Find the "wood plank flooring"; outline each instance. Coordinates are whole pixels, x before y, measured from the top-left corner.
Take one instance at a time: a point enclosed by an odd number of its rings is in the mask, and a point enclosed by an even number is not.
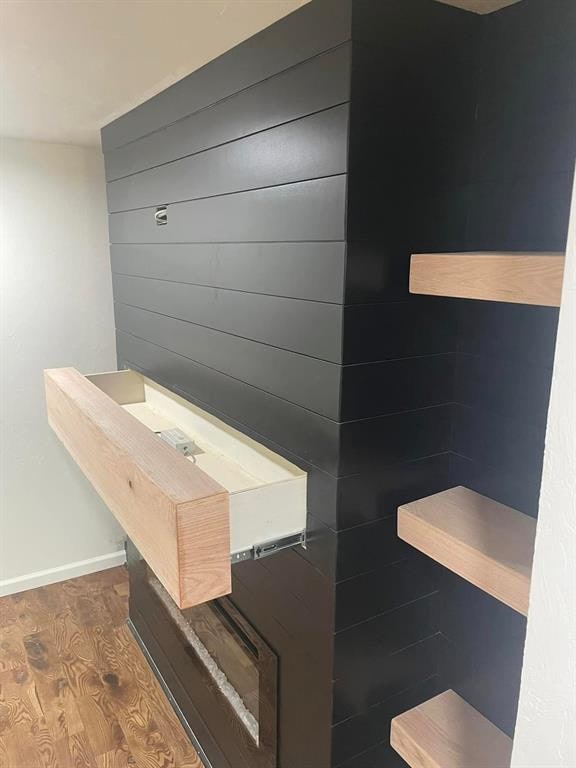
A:
[[[201,763],[125,622],[127,614],[128,582],[125,568],[117,568],[32,590],[0,599],[0,768],[203,768]]]

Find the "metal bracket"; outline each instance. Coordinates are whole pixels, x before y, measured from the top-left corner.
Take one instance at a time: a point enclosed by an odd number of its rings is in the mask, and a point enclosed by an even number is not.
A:
[[[248,560],[258,560],[273,555],[282,550],[300,545],[305,546],[306,540],[306,531],[302,532],[278,539],[272,540],[256,545],[251,548],[231,555],[231,563],[234,564]]]

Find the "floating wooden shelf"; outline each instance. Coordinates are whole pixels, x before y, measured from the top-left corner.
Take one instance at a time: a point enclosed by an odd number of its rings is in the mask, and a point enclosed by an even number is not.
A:
[[[460,253],[412,254],[410,273],[410,293],[418,294],[550,306],[560,306],[565,257],[562,253],[505,252],[499,253],[472,252]]]
[[[536,521],[528,516],[463,487],[457,487],[402,506],[398,509],[398,533],[399,537],[460,576],[522,614],[527,615],[528,610],[530,581],[536,526]]]
[[[135,371],[122,371],[84,376],[72,368],[45,370],[46,399],[49,423],[178,606],[184,609],[231,592],[231,558],[251,551],[255,546],[299,535],[306,527],[306,473],[241,433]],[[195,443],[194,455],[186,457],[154,433],[179,428]]]
[[[467,703],[453,691],[449,690],[413,709],[393,718],[391,726],[391,745],[412,768],[509,768],[512,750],[512,740]]]

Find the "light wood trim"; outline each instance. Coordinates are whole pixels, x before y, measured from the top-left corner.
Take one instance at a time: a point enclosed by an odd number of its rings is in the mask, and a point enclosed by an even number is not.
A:
[[[506,7],[520,2],[520,0],[436,0],[439,2],[461,8],[462,9],[479,14],[486,14],[494,12]]]
[[[399,537],[460,576],[522,614],[528,615],[530,581],[536,528],[536,520],[513,509],[463,487],[457,487],[402,506],[398,509],[398,533]]]
[[[391,724],[391,745],[411,768],[509,768],[512,754],[512,740],[453,691],[449,690],[422,704],[394,718]]]
[[[410,272],[410,293],[418,294],[550,306],[560,306],[565,256],[560,253],[500,253],[472,252],[466,253],[412,254]]]
[[[74,459],[135,544],[178,606],[183,609],[231,592],[229,497],[227,491],[126,412],[95,385],[73,368],[45,370],[46,399],[49,423]]]

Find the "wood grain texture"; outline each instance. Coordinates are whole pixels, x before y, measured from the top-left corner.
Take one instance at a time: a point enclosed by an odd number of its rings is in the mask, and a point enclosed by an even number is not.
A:
[[[509,768],[512,749],[512,740],[491,723],[453,691],[449,690],[394,718],[391,725],[391,745],[412,768]]]
[[[207,475],[152,433],[76,370],[70,368],[45,371],[46,396],[49,423],[87,477],[128,534],[138,545],[145,558],[179,607],[186,608],[229,593],[231,589],[229,512],[229,494]]]
[[[416,294],[549,306],[560,306],[565,257],[562,253],[508,252],[497,253],[481,252],[464,253],[412,254],[410,271],[410,292]]]
[[[9,640],[11,648],[18,646],[16,666],[0,671],[0,768],[203,768],[201,763],[135,641],[126,627],[128,581],[126,568],[118,568],[0,599],[0,648]]]
[[[536,520],[513,509],[463,487],[457,487],[399,507],[398,513],[398,533],[399,537],[460,576],[522,614],[527,615],[528,611],[531,570],[536,529]]]

